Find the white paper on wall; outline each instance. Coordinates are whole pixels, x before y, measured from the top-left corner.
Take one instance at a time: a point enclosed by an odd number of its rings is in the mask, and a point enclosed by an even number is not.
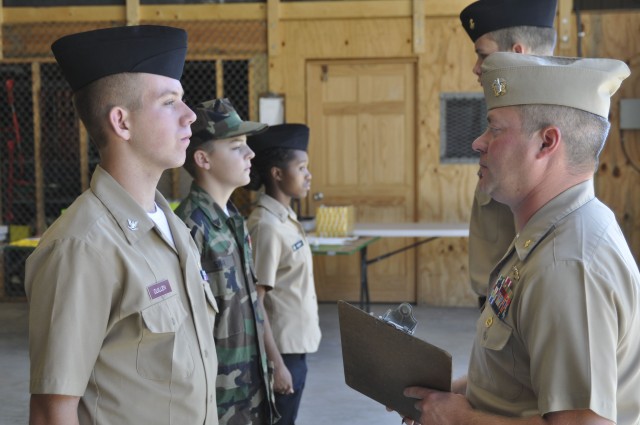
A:
[[[276,125],[284,123],[284,98],[281,96],[269,96],[259,98],[259,120],[261,123],[265,123],[269,125]]]

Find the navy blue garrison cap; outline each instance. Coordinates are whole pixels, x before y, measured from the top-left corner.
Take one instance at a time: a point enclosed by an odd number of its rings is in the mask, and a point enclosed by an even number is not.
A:
[[[480,37],[487,33],[501,29],[519,26],[527,26],[552,28],[556,12],[557,0],[479,0],[466,7],[460,14],[461,23],[471,39],[475,42]]]
[[[270,126],[267,131],[259,134],[248,137],[247,142],[249,146],[257,155],[261,152],[272,149],[278,148],[293,149],[307,151],[309,140],[309,128],[303,124],[283,124]]]
[[[101,78],[118,73],[135,72],[155,74],[179,80],[182,75],[187,46],[187,35],[185,30],[166,26],[143,25],[141,26],[126,26],[94,30],[65,36],[55,41],[51,47],[53,53],[62,70],[64,76],[74,91],[78,90]]]

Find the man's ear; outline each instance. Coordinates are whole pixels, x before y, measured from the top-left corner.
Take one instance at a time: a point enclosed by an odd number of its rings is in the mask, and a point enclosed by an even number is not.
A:
[[[131,137],[130,131],[129,112],[127,109],[117,106],[111,108],[109,112],[109,125],[112,131],[114,131],[122,140],[129,141]]]
[[[516,43],[512,46],[511,50],[512,52],[522,54],[526,54],[527,52],[527,48],[521,43]]]
[[[562,137],[561,131],[558,127],[554,126],[549,126],[544,128],[539,131],[540,137],[540,147],[539,152],[537,156],[541,157],[550,155],[556,152],[559,148]]]

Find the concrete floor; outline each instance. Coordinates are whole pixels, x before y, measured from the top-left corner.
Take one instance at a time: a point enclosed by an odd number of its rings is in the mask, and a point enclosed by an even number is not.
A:
[[[399,424],[399,415],[387,412],[383,406],[353,390],[345,384],[342,364],[340,338],[338,326],[337,306],[333,303],[324,303],[319,306],[323,338],[319,351],[308,357],[309,373],[297,425],[349,424],[354,425],[374,425]],[[0,303],[0,425],[22,425],[28,423],[28,378],[29,372],[27,327],[28,309],[25,303]],[[471,308],[439,308],[419,306],[413,308],[419,324],[415,335],[450,352],[453,358],[453,378],[465,374],[478,310]],[[371,309],[374,314],[381,315],[391,306],[374,304]]]

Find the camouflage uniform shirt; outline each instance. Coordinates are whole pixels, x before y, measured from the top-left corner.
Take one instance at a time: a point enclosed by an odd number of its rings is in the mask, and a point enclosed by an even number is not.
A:
[[[176,214],[185,221],[200,251],[202,266],[208,276],[210,286],[220,309],[214,328],[214,335],[218,357],[218,373],[216,384],[218,415],[221,425],[272,424],[276,418],[263,338],[263,314],[259,307],[255,284],[256,280],[253,268],[250,240],[244,220],[232,203],[228,203],[229,218],[208,193],[193,182],[189,193],[176,210]]]

